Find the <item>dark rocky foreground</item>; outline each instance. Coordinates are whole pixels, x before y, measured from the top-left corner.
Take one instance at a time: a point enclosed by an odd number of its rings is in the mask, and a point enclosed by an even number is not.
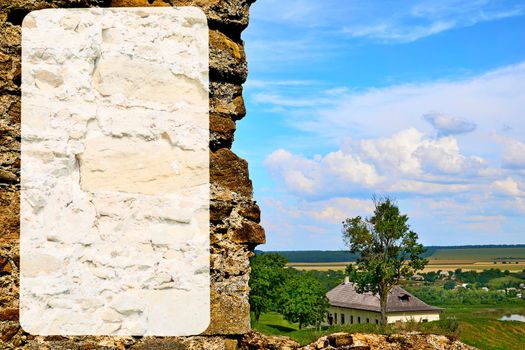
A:
[[[241,33],[248,25],[249,8],[253,0],[30,0],[0,0],[0,349],[222,349],[236,349],[242,336],[250,330],[249,305],[248,301],[249,259],[256,245],[265,242],[264,229],[259,225],[260,211],[252,196],[252,185],[248,172],[247,162],[236,155],[231,151],[237,121],[243,118],[246,112],[242,95],[242,86],[247,76],[247,66]],[[201,8],[208,18],[210,45],[210,175],[211,191],[210,228],[211,324],[202,336],[178,338],[66,337],[34,337],[23,331],[19,324],[19,213],[21,70],[21,24],[25,15],[31,11],[47,8],[63,8],[123,6],[130,7],[169,6],[196,6]]]
[[[407,350],[411,349],[418,350],[475,350],[476,348],[464,344],[457,340],[451,339],[445,336],[435,335],[429,335],[417,333],[397,334],[392,335],[362,334],[335,333],[321,338],[309,345],[300,347],[300,344],[286,337],[272,337],[264,336],[255,332],[247,334],[242,340],[241,345],[241,350],[261,350],[265,349],[272,350],[327,350],[331,349],[360,350]]]

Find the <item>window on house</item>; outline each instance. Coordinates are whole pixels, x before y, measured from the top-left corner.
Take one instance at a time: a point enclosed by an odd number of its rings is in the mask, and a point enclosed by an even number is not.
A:
[[[353,324],[354,322],[354,317],[352,314],[350,317],[350,324]]]
[[[379,324],[379,320],[377,318],[375,321],[376,324]]]
[[[358,323],[360,324],[361,323],[361,319],[359,315],[358,317]]]
[[[345,323],[345,315],[343,314],[341,314],[341,324],[344,325]]]
[[[410,297],[410,296],[406,294],[402,294],[398,296],[398,299],[402,302],[408,302]]]
[[[422,322],[428,322],[428,319],[422,319]]]
[[[334,324],[337,324],[337,313],[334,313]]]
[[[370,323],[369,320],[369,318],[367,318],[366,321],[366,323]]]

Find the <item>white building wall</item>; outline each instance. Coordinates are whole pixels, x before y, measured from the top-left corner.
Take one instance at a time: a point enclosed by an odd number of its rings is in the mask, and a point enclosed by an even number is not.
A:
[[[367,319],[369,323],[380,323],[381,315],[380,313],[376,312],[354,309],[345,308],[330,306],[328,310],[328,315],[332,315],[334,320],[333,325],[367,323]],[[328,316],[325,324],[328,324]],[[344,316],[344,323],[341,322]]]
[[[432,312],[417,312],[395,313],[387,313],[387,323],[394,323],[399,321],[404,322],[410,322],[408,321],[417,322],[427,322],[436,321],[440,319],[440,312],[436,311]]]
[[[381,316],[380,312],[376,312],[354,309],[330,306],[327,313],[327,318],[325,321],[325,325],[329,325],[328,316],[331,315],[333,320],[333,325],[368,323],[376,324],[381,322]],[[399,321],[403,322],[412,321],[416,322],[429,321],[435,321],[440,319],[440,312],[437,311],[433,312],[416,312],[394,313],[387,313],[387,323],[394,323]],[[344,318],[344,323],[342,322]]]

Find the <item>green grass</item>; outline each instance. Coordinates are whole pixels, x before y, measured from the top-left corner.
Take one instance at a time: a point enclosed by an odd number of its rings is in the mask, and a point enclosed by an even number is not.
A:
[[[299,330],[298,324],[286,321],[281,314],[274,312],[268,312],[261,315],[259,322],[256,322],[252,317],[252,328],[266,335],[287,336],[303,345],[308,344],[317,339],[325,335],[342,331],[356,333],[385,333],[379,326],[372,324],[348,325],[342,326],[322,327],[321,331],[318,331],[310,327]]]
[[[492,261],[496,259],[502,260],[509,259],[508,261],[513,261],[516,259],[521,261],[525,260],[525,248],[467,248],[463,249],[438,249],[428,258],[431,260],[462,260],[485,261]]]
[[[287,322],[280,314],[273,312],[262,314],[259,322],[252,321],[252,327],[262,333],[269,335],[282,335],[290,337],[303,345],[307,344],[324,335],[342,331],[352,333],[371,333],[388,334],[405,331],[419,331],[425,333],[440,334],[459,337],[461,341],[483,350],[523,350],[525,342],[525,323],[519,322],[499,321],[498,318],[506,314],[525,314],[525,307],[512,305],[500,306],[496,308],[481,306],[467,306],[459,305],[452,307],[447,307],[442,316],[442,321],[416,324],[404,324],[402,329],[398,329],[393,325],[383,327],[372,324],[348,325],[329,327],[323,327],[320,331],[310,328],[299,330],[297,324]],[[454,332],[450,328],[450,323],[445,318],[455,318],[459,324],[458,330]]]

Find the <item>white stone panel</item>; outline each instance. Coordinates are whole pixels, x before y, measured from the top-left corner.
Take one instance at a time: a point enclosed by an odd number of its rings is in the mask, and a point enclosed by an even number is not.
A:
[[[207,20],[201,10],[191,7],[174,8],[54,9],[31,12],[24,20],[22,42],[22,158],[20,322],[28,333],[42,335],[135,335],[178,336],[199,334],[208,327],[210,308],[209,250],[209,192],[208,35]]]

